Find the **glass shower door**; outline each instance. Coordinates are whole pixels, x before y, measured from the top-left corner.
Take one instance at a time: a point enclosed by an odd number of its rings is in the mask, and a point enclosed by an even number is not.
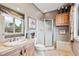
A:
[[[38,25],[37,28],[38,26],[37,31],[37,44],[43,44],[44,46],[44,20],[38,20],[37,25]]]
[[[44,39],[45,43],[45,46],[52,46],[53,42],[53,33],[52,26],[53,28],[52,21],[53,20],[45,20],[45,41]]]

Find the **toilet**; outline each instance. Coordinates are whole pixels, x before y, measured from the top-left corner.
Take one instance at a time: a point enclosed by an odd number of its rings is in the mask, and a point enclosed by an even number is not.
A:
[[[35,47],[36,51],[36,55],[37,55],[40,56],[38,55],[44,56],[45,54],[45,46],[42,44],[36,44]]]
[[[37,54],[44,55],[45,50],[45,46],[43,44],[39,44],[37,43],[37,39],[34,39],[34,43],[36,51]]]
[[[36,44],[35,46],[36,50],[41,50],[39,51],[45,50],[45,46],[42,44]]]
[[[34,39],[34,43],[36,50],[44,50],[45,48],[46,47],[42,44],[37,43],[37,39],[35,37]]]

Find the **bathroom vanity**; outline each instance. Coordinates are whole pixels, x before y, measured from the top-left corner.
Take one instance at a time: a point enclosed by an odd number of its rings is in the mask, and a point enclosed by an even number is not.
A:
[[[33,43],[33,40],[28,39],[28,40],[21,41],[22,43],[19,44],[19,42],[16,44],[15,43],[12,43],[12,44],[11,43],[10,44],[8,43],[8,46],[7,43],[0,43],[0,56],[32,56],[34,54],[34,43]],[[14,44],[13,46],[12,44]],[[11,45],[12,45],[12,46]]]

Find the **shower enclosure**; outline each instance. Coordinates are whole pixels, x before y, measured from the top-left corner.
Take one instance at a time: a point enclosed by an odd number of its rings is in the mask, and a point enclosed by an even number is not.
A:
[[[49,20],[37,20],[37,44],[42,44],[46,46],[52,46],[53,44],[54,38],[53,40],[54,34],[53,36],[54,31],[54,27],[53,24],[54,26],[53,21],[52,19],[47,19]]]

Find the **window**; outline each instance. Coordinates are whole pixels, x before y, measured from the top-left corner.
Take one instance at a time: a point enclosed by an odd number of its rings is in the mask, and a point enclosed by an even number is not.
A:
[[[6,15],[5,18],[5,32],[9,33],[13,33],[13,17],[9,16]]]
[[[75,4],[74,7],[74,11],[73,9],[74,13],[73,11],[73,18],[74,16],[73,20],[74,26],[73,25],[74,31],[74,37],[76,40],[79,39],[79,4]]]
[[[4,14],[2,14],[5,18],[5,33],[8,34],[14,34],[18,33],[19,34],[23,34],[24,27],[23,23],[23,19],[18,18]]]
[[[16,33],[21,32],[22,28],[22,20],[15,19],[15,31]]]

